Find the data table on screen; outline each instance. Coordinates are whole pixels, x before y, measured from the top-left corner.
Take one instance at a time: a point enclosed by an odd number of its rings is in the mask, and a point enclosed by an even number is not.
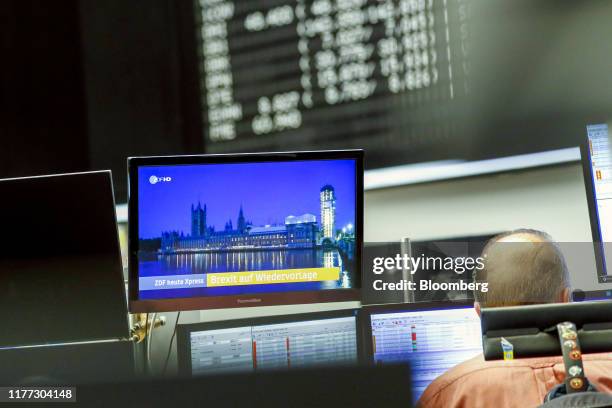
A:
[[[214,372],[233,371],[248,371],[325,365],[330,364],[351,364],[357,361],[356,317],[342,317],[320,320],[304,321],[192,332],[190,338],[192,374],[196,375]]]
[[[612,259],[612,247],[610,244],[612,237],[612,145],[607,124],[587,125],[587,130],[589,145],[590,161],[592,168],[592,175],[594,190],[594,194],[598,225],[601,241],[605,243],[604,247],[604,272],[610,275],[605,269],[609,269],[609,265]]]
[[[197,375],[212,370],[218,372],[229,371],[227,372],[250,370],[252,362],[251,341],[251,332],[249,327],[243,327],[241,328],[223,329],[192,333],[190,341],[191,345],[191,363],[193,374]]]
[[[441,126],[423,141],[420,132],[401,134],[389,124],[397,120],[398,109],[407,104],[417,109],[428,105],[434,110],[426,115],[422,111],[414,125],[435,127],[435,117],[448,112],[444,107],[434,108],[442,103],[450,103],[468,92],[467,52],[469,6],[467,0],[364,0],[354,1],[306,0],[270,2],[199,0],[196,7],[201,73],[203,117],[208,151],[212,152],[251,151],[269,146],[295,146],[316,140],[331,146],[350,136],[361,147],[377,147],[382,136],[399,143],[430,143],[447,136]],[[320,123],[335,123],[341,126],[321,127]],[[410,96],[402,100],[394,99],[398,94]]]
[[[425,390],[429,383],[452,367],[477,355],[482,352],[482,345],[480,323],[479,319],[473,308],[458,308],[456,309],[430,310],[377,314],[371,316],[372,338],[374,362],[381,364],[387,363],[410,362],[413,373],[413,390],[417,397]]]

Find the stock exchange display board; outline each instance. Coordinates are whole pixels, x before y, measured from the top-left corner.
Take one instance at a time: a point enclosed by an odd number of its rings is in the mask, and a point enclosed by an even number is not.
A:
[[[444,144],[448,147],[455,129],[453,118],[456,102],[469,93],[468,26],[469,7],[465,0],[339,0],[253,1],[199,0],[196,5],[205,143],[208,153],[297,150],[328,148],[366,148],[368,167],[377,167],[409,161],[433,160],[432,146]]]

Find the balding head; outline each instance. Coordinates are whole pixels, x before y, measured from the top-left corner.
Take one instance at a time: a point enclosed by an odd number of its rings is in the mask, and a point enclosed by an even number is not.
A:
[[[569,284],[567,267],[563,256],[558,247],[547,233],[534,230],[522,229],[499,235],[490,240],[483,250],[484,266],[481,270],[475,270],[475,281],[488,283],[488,292],[475,292],[475,300],[483,307],[494,307],[544,303],[550,303],[567,301]]]

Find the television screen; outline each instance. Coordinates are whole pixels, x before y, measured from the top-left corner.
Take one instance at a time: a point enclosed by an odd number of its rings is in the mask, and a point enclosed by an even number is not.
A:
[[[131,301],[133,306],[148,304],[147,308],[181,309],[343,300],[355,297],[354,290],[360,287],[360,265],[362,172],[361,151],[279,155],[204,156],[130,159],[130,183],[133,194],[129,197]]]

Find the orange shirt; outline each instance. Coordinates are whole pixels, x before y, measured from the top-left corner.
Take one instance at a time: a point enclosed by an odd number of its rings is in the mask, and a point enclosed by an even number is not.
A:
[[[561,357],[554,357],[519,359],[510,361],[485,361],[482,354],[454,367],[433,381],[421,396],[417,404],[418,408],[449,407],[493,407],[497,408],[512,407],[536,407],[541,405],[548,391],[554,386],[563,382],[565,376],[565,372]],[[598,391],[612,393],[612,352],[603,354],[588,354],[583,356],[584,372],[589,381],[596,387]]]

